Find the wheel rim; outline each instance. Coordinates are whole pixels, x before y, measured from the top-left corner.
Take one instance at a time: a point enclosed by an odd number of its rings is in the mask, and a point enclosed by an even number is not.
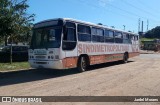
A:
[[[127,62],[128,58],[126,54],[124,56],[124,61]]]
[[[85,59],[86,58],[82,57],[81,62],[81,66],[84,71],[86,68],[86,64]]]

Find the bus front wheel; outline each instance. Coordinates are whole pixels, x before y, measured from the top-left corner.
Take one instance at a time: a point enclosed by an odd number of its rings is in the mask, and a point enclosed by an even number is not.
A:
[[[83,56],[81,57],[80,57],[78,61],[78,66],[77,64],[78,68],[78,71],[82,72],[86,71],[87,67],[87,61],[85,57]]]

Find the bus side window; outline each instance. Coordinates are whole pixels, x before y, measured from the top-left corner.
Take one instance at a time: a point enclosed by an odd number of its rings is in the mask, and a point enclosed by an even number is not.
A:
[[[106,43],[114,43],[114,32],[110,30],[105,30],[104,38]]]
[[[139,39],[139,37],[137,36],[135,36],[135,40],[138,41]]]
[[[123,43],[123,37],[121,32],[115,32],[115,43]]]
[[[75,29],[71,28],[66,28],[66,35],[65,35],[63,40],[68,41],[76,41],[75,33]]]
[[[137,41],[137,38],[134,34],[134,41]]]
[[[130,39],[131,41],[134,40],[134,35],[130,35]]]
[[[133,34],[132,39],[134,42],[135,40],[135,36]]]
[[[123,33],[123,43],[126,44],[130,43],[129,34]]]
[[[104,42],[104,33],[103,29],[97,28],[92,28],[92,41],[95,42]]]
[[[77,30],[78,28],[78,40],[81,41],[89,41],[90,43],[91,39],[91,30],[89,26],[81,25],[79,23]]]
[[[128,39],[128,43],[131,44],[131,41],[130,34],[127,34]]]
[[[63,50],[73,50],[76,46],[76,28],[75,24],[70,22],[66,22],[65,28],[64,29],[64,33],[62,47]]]

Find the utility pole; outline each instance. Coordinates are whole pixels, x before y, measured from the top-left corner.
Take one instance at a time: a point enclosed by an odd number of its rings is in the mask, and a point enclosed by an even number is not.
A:
[[[13,37],[11,33],[10,39],[11,37],[11,42],[10,51],[10,64],[12,64],[13,50],[12,52],[13,46],[12,48],[13,44],[12,46],[13,42],[13,38],[12,37]]]
[[[123,25],[124,29],[125,32],[125,27],[127,26]]]

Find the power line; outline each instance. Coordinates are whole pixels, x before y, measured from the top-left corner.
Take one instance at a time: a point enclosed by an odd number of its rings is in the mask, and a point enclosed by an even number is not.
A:
[[[158,12],[155,13],[159,13],[160,11],[157,9],[153,8],[144,2],[140,1],[142,0],[137,0],[142,4],[145,4],[142,6],[146,6],[145,7],[150,9],[151,10],[155,9],[153,10]]]
[[[104,11],[104,9],[113,14],[118,14],[126,18],[127,19],[131,20],[132,18],[132,20],[135,19],[136,19],[137,22],[137,20],[139,17],[139,16],[132,14],[132,17],[128,15],[117,12],[117,13],[110,11],[107,9],[103,7],[103,11]],[[94,5],[91,3],[86,2],[86,0],[76,0],[82,4],[96,8],[97,8],[101,9],[102,7],[100,8],[99,6],[95,5]],[[138,26],[134,24],[133,24],[136,28]],[[118,8],[117,6],[116,10]],[[128,14],[130,14],[129,11]],[[73,1],[72,0],[72,2],[73,2]],[[105,10],[105,12],[106,12],[106,11]],[[124,11],[123,10],[123,12],[124,12]],[[134,16],[134,17],[133,18],[133,16]],[[127,17],[128,17],[129,18],[127,18]],[[137,18],[134,18],[135,17]]]
[[[110,6],[122,11],[134,16],[136,16],[140,18],[141,16],[141,18],[153,20],[153,21],[157,22],[159,22],[153,19],[147,18],[134,13],[120,8],[111,4],[107,4]],[[97,1],[105,3],[105,1],[101,1],[99,0]]]
[[[89,6],[87,5],[94,7],[94,8],[98,8],[101,9],[99,6],[91,4],[91,3],[86,2],[86,0],[76,0],[82,4],[86,5]],[[131,19],[131,18],[134,19],[136,18],[134,18],[124,14],[120,13],[117,12],[117,13],[114,12],[114,13],[113,12],[108,10],[109,9],[103,8],[103,12],[104,10],[104,9],[113,14],[114,14],[118,14],[126,18],[127,17]],[[81,1],[83,2],[80,2]],[[106,12],[106,11],[105,10],[105,12]],[[136,16],[135,15],[135,17],[136,17]]]
[[[154,20],[152,17],[152,19],[150,18],[146,19],[148,18],[145,19],[150,20],[152,20],[152,23],[160,23],[159,18],[157,19],[156,20],[155,17],[158,17],[157,13],[156,15],[151,12],[150,12],[135,6],[125,1],[123,0],[122,1],[127,4],[128,3],[128,5],[130,5],[131,6],[132,5],[132,8],[133,7],[141,10],[145,12],[147,15],[154,17]],[[144,4],[140,6],[144,6],[142,7],[146,6],[147,8],[147,10],[151,10],[153,9],[153,8],[146,5],[145,6],[144,3],[140,0],[137,1],[141,3],[136,3],[139,4]],[[150,9],[148,9],[148,8],[149,8]],[[149,15],[150,14],[152,15]],[[154,15],[155,16],[153,16],[153,15]]]
[[[143,14],[145,12],[147,14],[151,14],[152,17],[154,15],[154,17],[158,17],[157,16],[153,14],[152,13],[138,7],[137,7],[130,3],[126,1],[122,0],[121,1],[130,6],[137,9],[138,10],[139,10],[143,11]]]
[[[129,19],[133,18],[131,19],[136,19],[136,22],[138,18],[134,18],[124,14],[118,12],[116,13],[115,12],[113,13],[114,12],[107,10],[109,9],[103,8],[104,11],[104,9],[113,14],[119,14],[120,15],[126,18],[128,17]],[[101,8],[99,6],[91,4],[91,3],[86,2],[86,0],[78,0],[78,2],[82,3],[88,6],[89,5],[96,8]],[[137,17],[135,15],[132,16]],[[81,1],[83,2],[80,2]],[[106,11],[105,10],[105,12],[106,12]]]

